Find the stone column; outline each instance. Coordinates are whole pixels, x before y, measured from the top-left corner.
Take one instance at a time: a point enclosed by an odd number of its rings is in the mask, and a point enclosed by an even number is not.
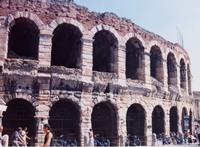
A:
[[[0,72],[2,72],[5,58],[7,54],[7,50],[8,38],[8,29],[1,24],[4,22],[1,22],[1,16],[0,18]]]
[[[118,129],[119,141],[118,146],[125,146],[126,139],[127,137],[127,133],[126,120],[126,116],[127,108],[124,107],[122,108],[118,111],[119,116],[118,118],[118,122],[119,126],[118,124]]]
[[[87,146],[89,138],[88,133],[90,128],[92,128],[91,118],[92,112],[92,108],[90,100],[92,100],[91,94],[84,94],[82,98],[84,100],[81,103],[81,108],[80,113],[81,111],[80,126],[80,135],[81,139],[80,142],[80,146]]]
[[[152,144],[152,134],[153,136],[152,131],[152,109],[148,108],[148,110],[146,110],[146,127],[145,125],[146,130],[145,132],[146,138],[146,142],[147,140],[146,144],[147,146],[151,146]]]
[[[51,55],[52,39],[52,33],[50,31],[46,30],[41,30],[40,35],[40,39],[39,46],[38,55],[39,65],[42,67],[49,67],[51,64]]]
[[[124,85],[126,82],[126,72],[125,74],[126,66],[126,50],[125,52],[126,48],[125,45],[118,45],[117,56],[117,70],[116,68],[118,77],[118,83],[121,83],[119,84]]]
[[[82,77],[84,80],[85,81],[91,81],[91,79],[93,72],[93,53],[92,55],[93,51],[93,41],[90,37],[89,39],[89,36],[85,36],[85,38],[82,38],[82,51],[81,56],[82,54],[81,61],[82,73]]]
[[[141,66],[140,64],[140,69],[139,74],[140,72],[139,77],[139,79],[145,81],[146,84],[150,86],[151,85],[151,81],[150,68],[150,54],[148,50],[146,49],[145,48],[144,53],[142,59],[140,62]]]
[[[35,117],[36,121],[36,127],[35,146],[38,146],[39,147],[43,145],[44,139],[43,125],[47,123],[48,123],[49,114],[49,110],[50,110],[48,106],[41,104],[37,106],[36,109]]]
[[[163,78],[163,83],[164,89],[167,93],[168,91],[168,72],[167,65],[167,61],[165,60],[163,60],[163,75],[164,73]],[[164,57],[162,58],[164,59]]]
[[[170,131],[170,113],[168,109],[164,111],[165,118],[164,119],[164,131],[165,135],[169,135]]]

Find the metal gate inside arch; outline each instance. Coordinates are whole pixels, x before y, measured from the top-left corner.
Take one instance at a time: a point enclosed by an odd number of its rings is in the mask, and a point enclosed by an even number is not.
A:
[[[54,138],[56,138],[63,134],[64,138],[65,139],[76,139],[76,140],[79,144],[80,140],[80,125],[79,127],[80,119],[80,115],[78,110],[72,102],[63,100],[61,100],[55,103],[50,111],[50,116],[49,123],[52,129],[54,134]]]
[[[103,102],[98,104],[93,108],[92,117],[92,126],[95,136],[97,133],[100,137],[104,137],[110,140],[111,147],[112,146],[117,146],[117,127],[116,114],[115,109],[110,105],[112,104],[105,102]]]

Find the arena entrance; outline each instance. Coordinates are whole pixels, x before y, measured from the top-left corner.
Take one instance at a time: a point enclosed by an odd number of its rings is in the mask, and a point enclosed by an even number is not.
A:
[[[64,137],[66,140],[71,139],[76,139],[77,142],[80,143],[80,125],[79,127],[80,119],[80,113],[77,106],[71,101],[65,100],[61,100],[53,104],[51,111],[50,109],[50,114],[49,123],[53,131],[55,138],[59,137],[60,135],[64,135]]]
[[[17,130],[18,127],[22,127],[24,129],[26,126],[28,130],[28,136],[34,138],[36,133],[36,122],[34,117],[35,115],[35,109],[30,102],[27,101],[23,99],[16,99],[9,101],[7,104],[7,110],[3,113],[3,117],[2,121],[4,128],[3,134],[8,134],[11,138],[12,133],[16,130]]]
[[[153,111],[152,116],[152,132],[156,134],[157,135],[158,135],[165,132],[164,125],[164,112],[162,108],[163,107],[157,106],[156,106]]]
[[[105,102],[102,102],[94,106],[92,114],[92,126],[94,133],[94,134],[98,134],[100,137],[104,137],[109,139],[111,144],[111,146],[116,146],[118,145],[117,130],[117,119],[116,112],[113,106],[109,103]]]
[[[139,137],[143,145],[145,144],[145,138],[144,131],[145,125],[144,127],[145,123],[145,112],[142,106],[138,104],[134,104],[130,106],[127,112],[126,120],[127,128],[127,134],[131,135],[129,136],[133,136],[135,135]]]
[[[171,108],[170,111],[170,132],[178,132],[178,117],[177,106],[176,108],[175,106]]]

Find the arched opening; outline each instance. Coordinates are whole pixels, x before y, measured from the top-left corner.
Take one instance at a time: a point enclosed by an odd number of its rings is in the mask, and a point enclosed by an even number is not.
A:
[[[36,122],[34,117],[35,115],[35,109],[31,103],[23,99],[13,99],[7,103],[7,109],[3,114],[3,116],[2,123],[4,127],[3,133],[7,134],[11,137],[13,132],[17,130],[18,127],[22,127],[23,130],[26,126],[28,130],[28,136],[32,138],[34,138],[36,134]]]
[[[172,85],[176,86],[177,81],[176,77],[177,79],[177,72],[176,61],[173,53],[169,53],[167,57],[167,64],[168,78],[168,85]]]
[[[51,65],[54,66],[64,66],[68,68],[80,68],[81,56],[82,41],[81,43],[82,34],[78,28],[73,25],[65,23],[64,23],[57,26],[53,33],[52,44],[51,61]]]
[[[183,59],[181,59],[180,62],[180,87],[185,89],[186,87],[186,68],[185,63]]]
[[[116,73],[114,66],[116,62],[115,54],[117,50],[118,44],[118,42],[116,38],[111,32],[104,30],[97,32],[93,38],[94,39],[93,46],[93,71],[107,72]]]
[[[79,127],[80,121],[80,113],[78,107],[73,102],[65,100],[60,100],[54,104],[53,105],[51,109],[49,114],[50,118],[49,119],[49,123],[54,133],[55,138],[59,137],[60,135],[64,135],[64,138],[67,139],[76,139],[76,140],[80,146],[80,125]]]
[[[187,109],[184,107],[182,110],[182,118],[181,122],[182,126],[182,132],[188,131],[189,129],[189,119],[190,119],[188,115]]]
[[[163,62],[162,58],[162,54],[159,47],[155,45],[152,48],[151,46],[150,57],[150,64],[151,72],[151,76],[161,82],[163,81],[163,71],[162,69],[163,65],[162,60]]]
[[[187,66],[187,73],[188,79],[187,77],[188,83],[188,89],[189,95],[192,95],[191,84],[191,73],[189,63]]]
[[[106,102],[102,102],[94,106],[92,114],[92,127],[94,131],[94,134],[99,134],[99,136],[107,138],[110,140],[111,146],[117,146],[117,139],[118,141],[117,134],[117,119],[116,112],[112,105],[110,103]]]
[[[170,132],[173,132],[177,133],[178,131],[178,116],[177,107],[173,106],[170,110]]]
[[[128,108],[128,109],[126,117],[127,133],[127,135],[133,136],[135,135],[139,137],[143,145],[145,145],[146,140],[144,132],[145,132],[144,127],[145,129],[145,112],[142,106],[138,104],[134,104],[132,105]]]
[[[154,134],[159,135],[161,133],[165,133],[164,123],[164,119],[165,115],[164,117],[164,112],[162,108],[163,107],[157,106],[156,106],[153,111],[152,116],[152,133],[156,133]]]
[[[144,47],[143,46],[141,42],[137,38],[133,37],[134,38],[131,38],[127,41],[126,46],[126,78],[129,79],[127,78],[134,79],[139,79],[140,69],[141,67],[142,69],[141,62],[143,58]]]
[[[34,59],[34,60],[38,59],[38,55],[39,37],[39,30],[36,24],[31,20],[27,18],[25,18],[21,17],[23,18],[18,18],[14,20],[15,22],[14,26],[12,26],[9,33],[8,48],[8,58],[19,58],[30,59]]]

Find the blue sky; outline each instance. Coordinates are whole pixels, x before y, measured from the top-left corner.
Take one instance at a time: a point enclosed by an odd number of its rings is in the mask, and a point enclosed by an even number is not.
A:
[[[174,43],[178,42],[177,35],[177,29],[178,27],[183,37],[184,47],[188,53],[190,57],[191,61],[191,70],[193,77],[192,83],[192,87],[194,91],[200,91],[200,47],[200,0],[73,0],[78,4],[87,7],[91,11],[102,12],[100,13],[108,12],[112,12],[116,14],[120,17],[125,17],[132,20],[132,22],[149,31],[159,35],[169,41]]]

